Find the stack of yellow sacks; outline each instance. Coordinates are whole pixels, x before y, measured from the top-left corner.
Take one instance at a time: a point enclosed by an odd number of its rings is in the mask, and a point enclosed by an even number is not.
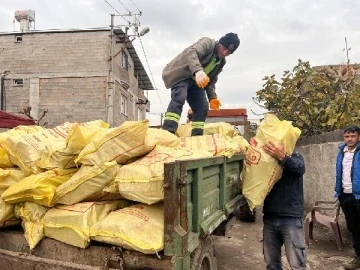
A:
[[[164,163],[183,159],[200,158],[221,155],[229,157],[236,153],[245,152],[248,143],[241,137],[229,131],[232,127],[224,122],[218,127],[210,126],[207,135],[196,137],[179,137],[160,129],[150,128],[147,121],[128,121],[118,127],[110,128],[108,124],[100,120],[83,123],[65,123],[49,130],[38,126],[20,127],[0,134],[0,228],[21,223],[25,233],[25,237],[32,250],[46,236],[77,247],[86,248],[92,240],[114,244],[145,253],[156,253],[164,248],[163,188],[164,176]],[[132,224],[137,224],[138,232]]]

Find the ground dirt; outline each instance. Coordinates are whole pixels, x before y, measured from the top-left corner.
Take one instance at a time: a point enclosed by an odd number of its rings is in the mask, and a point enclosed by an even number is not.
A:
[[[237,270],[241,269],[248,270],[262,270],[266,269],[262,251],[262,229],[263,227],[261,211],[257,211],[256,221],[248,223],[237,220],[228,228],[225,236],[214,236],[215,246],[219,270]],[[307,249],[308,254],[307,267],[308,270],[341,270],[343,264],[352,260],[353,253],[349,239],[344,239],[343,250],[338,250],[336,243],[329,229],[320,225],[315,224],[314,233],[314,240],[310,240],[310,245]],[[291,269],[288,264],[283,250],[282,254],[283,270]]]

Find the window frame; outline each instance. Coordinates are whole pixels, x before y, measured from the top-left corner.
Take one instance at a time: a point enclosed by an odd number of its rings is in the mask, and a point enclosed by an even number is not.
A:
[[[137,107],[137,121],[140,121],[144,120],[143,117],[143,110],[141,108]]]
[[[128,97],[122,93],[121,92],[120,101],[120,113],[124,115],[128,116]]]
[[[122,55],[122,67],[126,69],[127,71],[129,68],[129,61],[128,56],[126,52],[123,52]]]
[[[12,86],[17,87],[22,87],[24,84],[24,79],[20,78],[15,78],[17,79],[13,79],[12,82]]]
[[[14,39],[14,43],[22,43],[23,41],[23,36],[18,34],[15,34]]]

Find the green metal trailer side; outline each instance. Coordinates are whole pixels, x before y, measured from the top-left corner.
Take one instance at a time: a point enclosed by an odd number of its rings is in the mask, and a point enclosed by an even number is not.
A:
[[[234,210],[240,199],[239,182],[239,178],[243,163],[243,155],[236,155],[229,159],[222,157],[218,157],[170,163],[165,166],[165,198],[164,202],[165,228],[165,245],[164,256],[173,256],[175,261],[174,269],[190,269],[191,262],[191,254],[197,249],[201,249],[203,243],[208,243],[207,236],[211,234]]]
[[[244,155],[235,155],[230,158],[218,157],[178,161],[165,164],[164,175],[164,230],[165,247],[163,251],[155,255],[148,255],[105,244],[94,242],[86,249],[77,248],[48,238],[42,240],[38,246],[31,252],[27,246],[23,234],[20,230],[8,229],[0,232],[0,260],[4,263],[0,264],[0,269],[19,269],[26,270],[35,269],[39,270],[46,269],[152,269],[160,270],[165,269],[185,270],[212,269],[217,269],[216,258],[212,240],[210,236],[216,228],[224,224],[240,202],[239,179],[243,164]]]

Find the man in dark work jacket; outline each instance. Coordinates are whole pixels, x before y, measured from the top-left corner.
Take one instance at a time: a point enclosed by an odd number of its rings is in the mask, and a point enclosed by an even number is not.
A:
[[[281,247],[285,244],[286,257],[292,269],[297,269],[306,270],[306,254],[303,226],[303,212],[304,208],[303,189],[303,175],[305,172],[305,166],[303,158],[299,153],[294,153],[290,156],[285,155],[284,144],[278,146],[270,142],[263,146],[263,150],[268,154],[277,159],[283,167],[283,171],[281,179],[275,184],[270,192],[265,199],[263,209],[263,220],[264,224],[263,233],[263,249],[264,257],[268,270],[283,270],[281,260]]]

